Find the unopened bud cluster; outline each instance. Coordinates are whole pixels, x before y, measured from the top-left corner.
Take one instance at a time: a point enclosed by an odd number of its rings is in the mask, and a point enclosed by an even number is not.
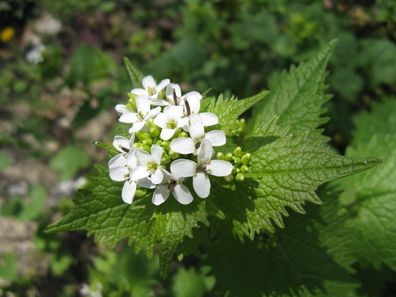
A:
[[[239,182],[244,181],[246,173],[248,173],[250,169],[251,154],[243,151],[241,147],[238,146],[231,152],[226,153],[218,152],[216,156],[219,159],[228,161],[232,163],[234,168],[231,175],[225,177],[226,181],[230,182],[234,180]]]

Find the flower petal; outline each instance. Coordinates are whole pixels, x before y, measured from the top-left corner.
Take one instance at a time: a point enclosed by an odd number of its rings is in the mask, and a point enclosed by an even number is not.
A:
[[[162,170],[163,169],[158,168],[151,176],[151,180],[153,184],[161,184],[163,182],[164,178],[164,174]]]
[[[150,88],[156,88],[156,83],[154,79],[151,75],[150,75],[143,77],[142,84],[143,86],[146,90]]]
[[[171,149],[175,152],[182,154],[191,154],[195,152],[195,145],[194,140],[190,138],[180,137],[171,141],[170,146]]]
[[[156,116],[160,113],[161,109],[161,107],[157,107],[149,111],[145,118],[145,120],[148,120]]]
[[[136,150],[132,150],[128,153],[127,158],[127,165],[128,165],[130,169],[134,169],[136,168],[138,164],[136,154]]]
[[[165,114],[161,113],[159,114],[155,117],[154,122],[157,126],[164,129],[165,128],[167,128],[167,122],[168,120]]]
[[[162,155],[163,153],[163,149],[159,145],[155,144],[151,146],[151,158],[159,165],[161,162]]]
[[[189,132],[190,136],[194,139],[201,138],[205,135],[204,127],[198,115],[190,115],[189,120],[190,118]]]
[[[143,129],[146,123],[145,121],[138,121],[140,122],[135,122],[129,130],[129,133],[135,133]]]
[[[133,94],[137,96],[144,96],[148,97],[148,95],[149,95],[147,90],[146,89],[138,88],[134,88],[136,89],[132,89],[131,92]]]
[[[148,171],[147,167],[142,166],[138,166],[131,174],[131,180],[135,181],[138,180],[148,177],[150,174],[149,169]]]
[[[171,163],[170,168],[171,173],[176,175],[180,177],[189,177],[194,176],[196,172],[197,164],[193,161],[186,159],[177,159]]]
[[[149,179],[151,178],[144,178],[142,179],[141,179],[137,181],[136,182],[138,186],[143,188],[152,189],[156,187],[156,185],[152,183],[153,182]]]
[[[124,155],[125,154],[118,154],[109,160],[108,165],[109,169],[113,168],[118,167],[126,166],[127,164],[127,160]]]
[[[127,111],[120,116],[119,121],[119,122],[126,123],[134,123],[138,121],[139,121],[139,115],[136,113],[129,111]]]
[[[197,195],[201,198],[206,198],[209,196],[211,187],[210,180],[208,176],[205,172],[198,172],[193,178],[193,187]]]
[[[126,105],[121,104],[117,104],[115,107],[115,110],[120,113],[122,114],[128,112],[129,112],[129,111]]]
[[[211,174],[212,175],[221,177],[230,175],[233,169],[233,165],[230,162],[222,160],[213,160],[207,165],[206,169],[207,173]]]
[[[199,114],[201,120],[204,126],[212,126],[218,124],[218,117],[213,113],[208,112],[204,112]]]
[[[187,97],[183,96],[184,98],[183,102],[184,102],[185,107],[187,115],[188,114],[198,114],[200,110],[200,99],[198,99],[194,96],[191,96]]]
[[[136,190],[137,185],[136,184],[134,181],[126,181],[123,186],[122,191],[122,199],[125,203],[130,204],[132,204]]]
[[[152,199],[152,203],[157,206],[160,205],[165,202],[168,198],[170,194],[170,191],[167,184],[160,184],[162,185],[158,185],[153,194]]]
[[[136,99],[136,107],[138,112],[144,114],[142,115],[146,115],[150,110],[150,104],[151,106],[150,100],[146,97],[142,96],[138,96]]]
[[[170,84],[170,80],[169,79],[165,79],[163,80],[158,84],[156,88],[158,93],[159,92],[161,91]]]
[[[212,146],[221,146],[225,144],[226,142],[226,137],[223,130],[212,130],[205,134],[205,139],[209,140],[211,142]]]
[[[136,157],[139,164],[140,165],[146,166],[149,162],[153,160],[153,157],[147,152],[143,150],[139,149],[138,148],[135,152]]]
[[[178,105],[178,103],[179,102],[175,102],[175,99],[177,100],[176,101],[181,97],[181,90],[179,85],[177,84],[169,84],[166,89],[166,96],[169,102],[173,105]],[[174,97],[174,93],[175,93],[177,98]]]
[[[170,105],[168,101],[161,99],[151,99],[151,105],[160,106],[168,106]]]
[[[172,193],[176,200],[181,204],[185,205],[189,204],[193,201],[193,197],[191,193],[187,187],[185,185],[181,184],[177,184],[173,189]]]
[[[181,128],[185,129],[188,128],[189,123],[189,119],[188,117],[184,117],[180,119],[177,122],[177,128]],[[188,129],[187,130],[188,132]]]
[[[210,161],[212,157],[214,152],[213,149],[211,142],[205,139],[204,139],[201,144],[198,153],[198,163],[206,163]]]
[[[160,137],[161,139],[166,141],[173,137],[173,136],[175,133],[176,132],[175,129],[171,129],[165,128],[166,129],[162,129],[161,132]]]
[[[120,167],[110,168],[109,173],[110,178],[114,181],[124,181],[127,177],[129,173],[129,171],[127,167],[124,166]]]
[[[115,148],[120,152],[128,152],[130,149],[130,141],[124,137],[122,136],[116,135],[113,140],[113,143],[112,143],[114,147]]]
[[[184,113],[183,112],[183,107],[181,106],[167,106],[169,107],[165,107],[163,112],[165,116],[169,119],[173,119],[177,121],[178,120],[183,117]]]

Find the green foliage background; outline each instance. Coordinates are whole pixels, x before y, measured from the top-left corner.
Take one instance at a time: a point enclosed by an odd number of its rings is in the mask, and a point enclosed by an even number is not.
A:
[[[141,296],[258,296],[394,296],[396,292],[395,168],[396,122],[396,5],[393,0],[359,1],[309,1],[265,0],[232,1],[167,0],[147,1],[7,0],[0,3],[0,30],[8,26],[15,29],[15,38],[1,43],[0,108],[0,183],[1,199],[0,218],[36,223],[34,244],[41,255],[50,259],[44,271],[20,272],[17,256],[12,253],[0,254],[0,278],[6,282],[0,285],[0,296],[7,292],[19,296],[78,296],[85,292],[88,296]],[[168,239],[165,223],[177,212],[157,213],[156,221],[143,230],[138,221],[135,226],[137,250],[157,251],[152,241],[181,241],[186,234],[193,237],[163,252],[171,260],[169,278],[160,279],[160,263],[156,257],[149,261],[122,242],[114,249],[86,237],[84,233],[46,234],[42,229],[72,210],[71,193],[54,200],[52,193],[56,184],[29,181],[26,195],[7,195],[11,169],[32,161],[42,165],[60,182],[95,173],[93,162],[105,163],[108,157],[93,145],[93,141],[107,142],[119,131],[113,106],[125,99],[131,85],[123,63],[124,55],[144,72],[182,82],[184,90],[195,89],[213,96],[223,93],[224,101],[210,102],[207,108],[220,114],[221,122],[233,122],[238,111],[224,109],[233,94],[255,103],[253,95],[264,89],[271,91],[255,108],[244,115],[252,120],[246,143],[247,147],[262,137],[274,136],[277,140],[255,151],[258,172],[269,170],[262,183],[271,186],[281,181],[284,186],[270,193],[263,189],[254,207],[260,211],[241,214],[240,209],[251,209],[238,193],[229,193],[235,200],[235,205],[222,200],[191,206],[194,210],[176,238]],[[36,65],[26,62],[25,55],[31,44],[23,42],[23,35],[46,10],[63,23],[58,35],[39,35],[46,48],[43,62]],[[296,160],[317,166],[315,173],[302,170],[292,175],[271,174],[270,160],[260,157],[270,154],[275,161],[289,151],[297,155]],[[368,156],[380,158],[382,163],[367,171],[332,182],[316,190],[322,183],[358,170]],[[345,162],[336,152],[358,160],[343,172],[328,167]],[[104,180],[99,183],[116,197],[120,189]],[[142,205],[130,214],[144,221],[152,217],[141,211]],[[287,171],[292,168],[290,159],[276,164]],[[232,225],[232,230],[221,232],[224,221]],[[318,202],[319,196],[323,205],[305,205],[305,201]],[[307,148],[314,149],[320,156],[306,154]],[[339,40],[319,54],[333,39]],[[309,60],[298,67],[289,65]],[[109,201],[120,211],[117,201]],[[293,191],[301,191],[301,195],[293,196]],[[140,242],[142,233],[149,237]],[[103,127],[95,135],[95,127]],[[87,187],[85,191],[101,191]],[[242,244],[235,237],[245,239]]]

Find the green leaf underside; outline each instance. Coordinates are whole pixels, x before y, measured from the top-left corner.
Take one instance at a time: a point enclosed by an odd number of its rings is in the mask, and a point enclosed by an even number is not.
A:
[[[392,269],[396,270],[396,172],[394,165],[396,161],[396,98],[390,98],[381,103],[374,104],[372,113],[364,113],[356,117],[355,122],[356,128],[352,144],[347,150],[347,155],[354,157],[376,155],[384,161],[372,170],[352,176],[338,182],[337,185],[341,186],[345,191],[341,196],[342,202],[350,208],[350,219],[346,222],[346,226],[350,231],[350,237],[352,241],[351,250],[357,259],[364,265],[371,265],[377,268],[385,265]]]
[[[235,97],[224,99],[221,94],[218,99],[211,98],[208,105],[205,109],[209,112],[211,112],[217,115],[222,130],[227,134],[235,127],[236,121],[240,115],[247,111],[247,110],[267,96],[269,92],[267,91],[262,91],[254,96],[239,100]]]
[[[142,87],[142,80],[144,76],[140,70],[139,70],[132,64],[128,58],[124,57],[124,63],[126,67],[132,83],[132,85],[134,88],[138,88]]]
[[[357,296],[355,291],[358,286],[356,282],[348,276],[348,270],[339,264],[350,263],[349,255],[344,253],[347,242],[336,237],[345,230],[340,229],[344,218],[338,207],[333,195],[327,195],[322,206],[310,205],[306,215],[293,214],[287,221],[288,228],[272,235],[264,234],[257,236],[253,242],[240,243],[230,236],[223,234],[220,239],[209,247],[206,263],[212,268],[211,273],[216,278],[215,293],[219,296],[224,296],[224,292],[228,292],[228,297],[255,297],[259,296],[272,297],[304,297],[313,296],[318,297],[351,296]],[[340,253],[337,259],[332,259],[330,251],[336,251]]]
[[[192,228],[198,228],[200,223],[207,224],[207,216],[215,212],[215,208],[211,206],[210,200],[195,202],[187,206],[179,205],[171,196],[163,207],[155,207],[151,202],[151,197],[136,198],[132,205],[124,204],[121,199],[121,191],[122,183],[115,183],[108,178],[108,171],[104,168],[98,165],[98,174],[91,179],[86,189],[80,192],[76,200],[76,207],[60,221],[48,227],[46,231],[55,232],[78,230],[85,230],[97,240],[114,247],[118,241],[127,238],[137,252],[143,250],[150,258],[155,251],[159,251],[162,275],[166,275],[169,268],[170,262],[176,248],[183,240],[184,236],[191,236]]]
[[[270,83],[270,95],[263,101],[258,104],[254,114],[254,124],[250,132],[251,136],[261,135],[262,125],[271,120],[275,115],[279,115],[278,125],[289,128],[291,133],[305,133],[308,131],[314,131],[315,135],[323,137],[321,134],[322,130],[316,128],[328,121],[327,119],[320,116],[327,110],[321,106],[330,99],[329,95],[325,94],[325,89],[326,67],[336,42],[334,41],[316,56],[298,66],[292,66],[289,71],[285,71],[273,77]]]
[[[271,143],[266,144],[253,152],[251,163],[251,172],[247,175],[253,181],[245,183],[244,194],[240,193],[235,199],[240,205],[238,210],[240,219],[233,221],[234,231],[241,239],[246,236],[252,239],[255,234],[263,230],[274,232],[273,222],[280,227],[284,226],[282,216],[288,216],[287,207],[299,213],[304,213],[303,207],[305,202],[320,203],[320,199],[314,191],[323,183],[369,168],[377,163],[377,159],[358,159],[339,156],[332,151],[320,140],[307,134],[295,136],[290,134],[287,130],[279,128],[271,121],[264,130],[271,136],[276,136]]]

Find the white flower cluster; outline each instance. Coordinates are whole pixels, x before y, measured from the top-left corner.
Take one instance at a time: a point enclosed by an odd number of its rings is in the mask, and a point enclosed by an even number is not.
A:
[[[224,177],[230,175],[234,167],[230,162],[223,160],[213,160],[214,152],[213,147],[221,146],[226,143],[226,136],[222,130],[211,130],[206,133],[207,128],[218,124],[218,118],[215,114],[207,112],[200,113],[200,102],[203,96],[194,90],[182,96],[179,84],[170,83],[169,79],[162,80],[158,85],[152,76],[145,76],[142,81],[143,88],[132,89],[130,93],[130,100],[127,105],[117,105],[115,108],[120,115],[119,122],[133,124],[129,130],[131,135],[129,140],[121,136],[115,136],[113,146],[120,152],[108,162],[110,178],[115,181],[125,181],[122,191],[122,198],[125,203],[132,204],[137,187],[153,189],[152,201],[156,206],[165,202],[171,193],[180,204],[188,204],[193,201],[193,197],[187,186],[183,184],[185,178],[192,177],[192,182],[195,193],[201,198],[209,197],[211,185],[209,175]],[[135,142],[135,134],[144,133],[149,135],[144,147]],[[173,161],[164,159],[164,155],[171,155],[175,157]],[[185,155],[185,158],[177,158],[180,154]]]

